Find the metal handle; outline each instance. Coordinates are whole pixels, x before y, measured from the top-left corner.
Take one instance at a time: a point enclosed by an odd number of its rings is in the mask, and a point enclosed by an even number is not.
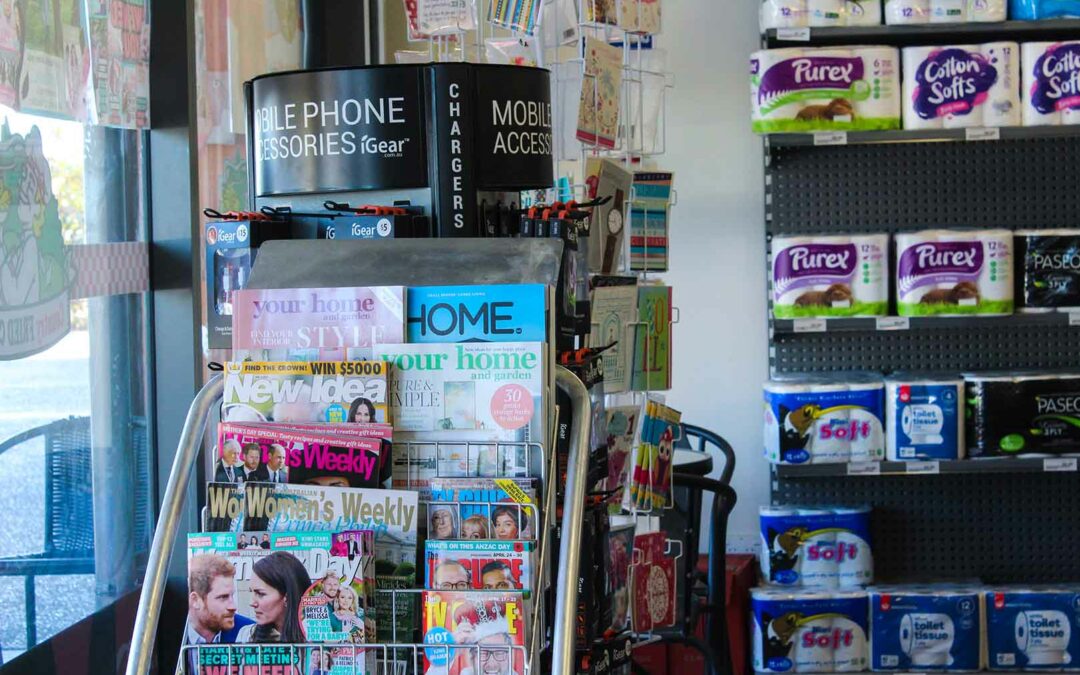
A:
[[[575,672],[574,655],[576,612],[578,600],[578,581],[581,560],[583,520],[588,469],[591,408],[588,392],[583,383],[567,369],[560,366],[556,372],[556,384],[570,396],[572,413],[571,425],[572,433],[569,444],[557,581],[556,586],[555,621],[553,641],[552,675],[571,675]],[[558,476],[551,476],[550,480],[558,480]]]
[[[154,535],[139,602],[126,671],[126,675],[143,675],[149,672],[167,577],[169,564],[188,483],[202,444],[202,436],[212,408],[221,399],[223,392],[223,377],[219,374],[211,378],[196,396],[190,408],[181,434]]]

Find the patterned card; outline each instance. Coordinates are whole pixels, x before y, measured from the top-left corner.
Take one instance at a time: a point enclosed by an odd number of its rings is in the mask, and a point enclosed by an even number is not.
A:
[[[585,43],[585,69],[579,106],[577,139],[586,143],[607,148],[614,148],[618,131],[621,86],[622,82],[622,53],[620,48],[587,36]]]

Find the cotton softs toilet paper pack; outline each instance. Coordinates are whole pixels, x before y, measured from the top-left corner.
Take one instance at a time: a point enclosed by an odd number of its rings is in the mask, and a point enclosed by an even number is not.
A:
[[[886,458],[891,461],[955,460],[964,458],[964,382],[961,377],[930,374],[896,373],[886,378]]]
[[[764,386],[764,421],[765,455],[769,462],[791,464],[822,463],[839,463],[853,461],[878,461],[884,458],[884,386],[880,375],[870,374],[839,373],[834,376],[793,376],[768,382]]]
[[[1049,230],[1025,230],[1015,232],[1016,258],[1016,300],[1020,312],[1073,311],[1080,310],[1080,229],[1053,229]]]
[[[774,316],[780,318],[858,316],[881,316],[887,314],[889,286],[888,261],[888,234],[874,235],[842,235],[774,237],[772,241],[772,287]]]
[[[781,28],[804,27],[853,26],[881,25],[882,21],[882,9],[881,0],[762,0],[760,8],[760,26],[762,30]]]
[[[1006,17],[1006,0],[886,0],[884,13],[885,23],[892,25],[904,25],[934,23],[984,22],[1004,21]]]
[[[900,98],[899,51],[891,47],[861,47],[761,50],[751,55],[750,68],[752,107],[752,128],[756,133],[801,132],[820,130],[867,130],[900,128]]]
[[[875,586],[868,589],[870,617],[870,669],[876,671],[915,671],[930,670],[960,672],[976,671],[980,669],[982,649],[981,594],[979,588],[944,584],[920,585]]]
[[[968,455],[972,458],[1027,456],[1080,455],[1080,372],[1067,371],[1053,374],[1040,373],[990,372],[965,374],[966,427],[965,432]]]
[[[1080,667],[1080,588],[1073,586],[1054,587],[1037,586],[1028,588],[1014,587],[991,588],[983,591],[987,619],[988,667],[992,670],[1075,670]]]
[[[805,586],[817,586],[830,588],[863,586],[873,580],[873,558],[870,535],[870,508],[865,506],[821,508],[766,506],[759,509],[761,544],[759,558],[763,576],[769,583],[792,587]]]
[[[928,230],[914,233],[903,233],[895,235],[897,260],[896,268],[897,310],[903,316],[949,315],[1005,315],[1013,313],[1014,291],[1012,278],[1013,250],[1012,232],[1005,230]]]
[[[1021,120],[1020,87],[1020,52],[1018,43],[1001,42],[982,45],[968,45],[909,47],[903,49],[903,121],[905,129],[929,129],[1019,125]]]
[[[751,592],[753,643],[753,667],[756,672],[771,673],[852,672],[864,671],[868,664],[868,646],[867,641],[868,609],[866,592],[860,591],[784,591],[758,587]]]
[[[1024,126],[1043,126],[1067,124],[1080,124],[1080,41],[1065,42],[1035,42],[1022,44],[1022,118]]]

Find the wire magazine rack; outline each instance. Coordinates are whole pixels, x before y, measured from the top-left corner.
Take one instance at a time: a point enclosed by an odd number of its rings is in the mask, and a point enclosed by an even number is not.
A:
[[[507,658],[523,651],[524,673],[543,672],[537,666],[542,648],[551,648],[551,674],[568,675],[574,672],[574,640],[581,548],[577,543],[582,535],[591,414],[588,394],[583,383],[561,366],[555,373],[556,385],[569,395],[572,403],[572,429],[566,475],[562,533],[555,575],[555,607],[552,621],[534,620],[529,647],[506,647]],[[191,475],[200,455],[203,434],[212,413],[222,399],[224,383],[221,375],[214,375],[196,396],[188,412],[166,488],[141,592],[126,671],[127,675],[144,675],[150,671],[171,557]],[[373,662],[404,664],[381,672],[419,672],[405,667],[410,663],[416,664],[426,649],[428,658],[466,647],[479,653],[479,646],[471,645],[459,647],[406,642],[352,646],[367,653]],[[553,572],[543,557],[550,549],[554,517],[546,517],[538,536],[541,555],[538,572],[539,589]],[[554,493],[558,477],[546,470],[543,486],[543,513],[554,515]],[[342,645],[289,645],[296,649],[334,649]],[[230,664],[236,651],[253,649],[253,645],[237,645],[227,649]],[[216,645],[187,647],[180,659],[191,658],[190,653]],[[532,594],[538,603],[545,594],[540,589]],[[544,461],[554,467],[554,452]],[[369,672],[354,663],[354,673]],[[402,593],[406,591],[381,591],[388,593]]]

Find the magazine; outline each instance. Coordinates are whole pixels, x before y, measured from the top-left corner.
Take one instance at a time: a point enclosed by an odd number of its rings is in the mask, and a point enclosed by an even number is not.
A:
[[[534,539],[538,530],[537,483],[536,479],[472,478],[463,479],[441,478],[432,482],[430,486],[420,490],[421,501],[427,503],[428,539]]]
[[[246,353],[256,360],[318,360],[343,361],[370,359],[374,344],[398,344],[404,341],[404,288],[400,286],[377,287],[238,290],[235,295],[233,342],[234,357],[241,360]]]
[[[633,343],[638,317],[637,305],[638,299],[638,290],[636,286],[615,286],[594,288],[592,299],[592,325],[587,346],[598,348],[613,345],[603,353],[604,392],[608,394],[626,391],[630,385],[630,368]]]
[[[246,426],[221,423],[218,432],[218,461],[213,479],[227,482],[231,473],[235,482],[252,480],[258,482],[307,484],[343,487],[378,487],[380,483],[380,465],[381,439],[331,435],[334,427],[326,426],[322,432],[282,429],[268,425]]]
[[[210,643],[212,644],[184,645],[181,661],[185,675],[263,675],[263,673],[273,673],[277,675],[306,675],[311,672],[304,669],[304,651],[287,645],[262,644],[256,645]],[[357,670],[361,674],[365,671]]]
[[[429,540],[425,543],[426,557],[425,588],[433,590],[520,590],[527,594],[534,590],[533,567],[535,542],[528,541],[438,540]]]
[[[539,284],[409,287],[408,295],[407,342],[412,343],[487,342],[547,342],[547,286]]]
[[[204,529],[213,532],[240,532],[254,530],[285,532],[337,531],[371,529],[375,532],[376,576],[379,591],[415,588],[418,501],[416,493],[410,491],[257,483],[230,484],[209,483]],[[393,633],[397,633],[399,642],[413,630],[413,603],[408,595],[379,592],[376,599],[376,616],[379,627],[378,642],[394,642]],[[396,628],[390,625],[396,596],[398,623]]]
[[[394,373],[389,393],[389,407],[395,426],[394,482],[416,487],[438,477],[495,476],[526,476],[532,460],[529,443],[543,444],[546,440],[544,394],[546,383],[546,353],[543,343],[524,342],[516,343],[479,343],[378,345],[374,356],[392,364]]]
[[[493,672],[521,675],[525,674],[527,617],[529,613],[523,593],[499,591],[424,591],[423,596],[423,622],[424,642],[435,646],[424,649],[423,672],[427,675],[470,675],[474,673]]]
[[[358,361],[281,361],[277,362],[235,361],[226,364],[222,412],[222,420],[235,422],[328,423],[362,422],[367,423],[386,423],[391,421],[387,411],[388,367],[384,362]]]
[[[631,386],[634,391],[655,391],[671,389],[671,377],[672,339],[671,333],[672,317],[672,288],[667,286],[643,286],[638,289],[638,302],[639,322],[635,332]]]

